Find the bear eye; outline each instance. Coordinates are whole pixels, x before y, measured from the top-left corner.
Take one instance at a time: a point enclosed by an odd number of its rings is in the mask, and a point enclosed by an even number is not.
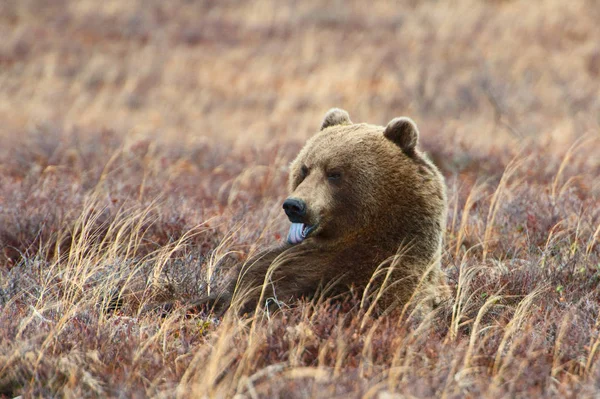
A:
[[[327,179],[330,181],[336,181],[340,180],[342,176],[340,171],[332,171],[327,173]]]
[[[304,178],[307,176],[309,171],[307,166],[306,165],[302,165],[300,172],[301,172],[301,177]]]

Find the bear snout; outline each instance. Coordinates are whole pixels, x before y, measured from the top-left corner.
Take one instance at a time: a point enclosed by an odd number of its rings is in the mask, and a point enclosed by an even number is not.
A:
[[[302,223],[306,214],[306,203],[302,200],[295,198],[290,197],[285,200],[283,204],[283,208],[290,221],[293,223]]]

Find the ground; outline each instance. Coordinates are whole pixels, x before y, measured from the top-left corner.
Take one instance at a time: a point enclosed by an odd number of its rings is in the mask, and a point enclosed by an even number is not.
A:
[[[0,3],[0,345],[0,396],[131,397],[338,397],[592,397],[600,394],[600,47],[600,9],[595,1],[452,1],[352,2],[282,1],[78,1],[8,0]],[[185,304],[217,288],[227,276],[228,267],[285,235],[288,224],[280,206],[284,198],[289,162],[319,125],[324,111],[335,106],[348,110],[354,121],[381,124],[399,115],[411,116],[421,128],[421,146],[440,167],[448,184],[449,210],[442,265],[453,291],[453,300],[426,316],[410,312],[376,318],[357,299],[344,303],[305,302],[275,314],[259,313],[240,320],[232,315],[217,319],[185,309]],[[167,300],[176,303],[169,315],[158,312],[152,305]]]

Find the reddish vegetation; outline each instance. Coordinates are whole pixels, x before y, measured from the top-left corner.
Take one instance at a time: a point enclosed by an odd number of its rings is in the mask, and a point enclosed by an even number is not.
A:
[[[326,7],[317,2],[76,1],[10,0],[0,2],[0,325],[0,397],[172,396],[392,397],[396,394],[420,397],[590,397],[600,395],[600,78],[600,10],[593,0],[573,4],[558,1],[406,2],[401,6],[375,0],[367,7],[349,2]],[[302,302],[275,314],[262,313],[240,320],[230,313],[220,320],[185,311],[185,305],[223,283],[228,267],[285,235],[288,224],[279,206],[286,194],[287,166],[307,137],[317,129],[325,111],[335,105],[349,110],[353,120],[384,124],[394,116],[410,115],[420,126],[423,148],[443,170],[449,190],[449,215],[442,262],[455,298],[429,315],[412,315],[413,303],[403,313],[373,319],[360,306],[360,294],[347,303]],[[174,300],[172,312],[161,317],[154,304]]]

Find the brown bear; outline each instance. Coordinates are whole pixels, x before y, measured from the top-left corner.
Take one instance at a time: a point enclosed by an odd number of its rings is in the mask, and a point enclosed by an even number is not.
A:
[[[330,296],[347,292],[353,287],[361,292],[370,291],[383,310],[408,302],[418,284],[433,293],[443,283],[439,262],[447,209],[444,179],[437,168],[416,148],[419,134],[415,123],[407,117],[395,118],[384,127],[367,124],[353,124],[346,111],[334,108],[327,112],[319,132],[309,140],[291,165],[289,180],[290,195],[282,205],[291,223],[287,242],[266,250],[244,264],[228,290],[220,295],[220,301],[228,306],[233,297],[244,312],[253,309],[259,304],[283,304],[301,297],[312,298],[318,291]],[[244,292],[234,296],[234,291]]]

